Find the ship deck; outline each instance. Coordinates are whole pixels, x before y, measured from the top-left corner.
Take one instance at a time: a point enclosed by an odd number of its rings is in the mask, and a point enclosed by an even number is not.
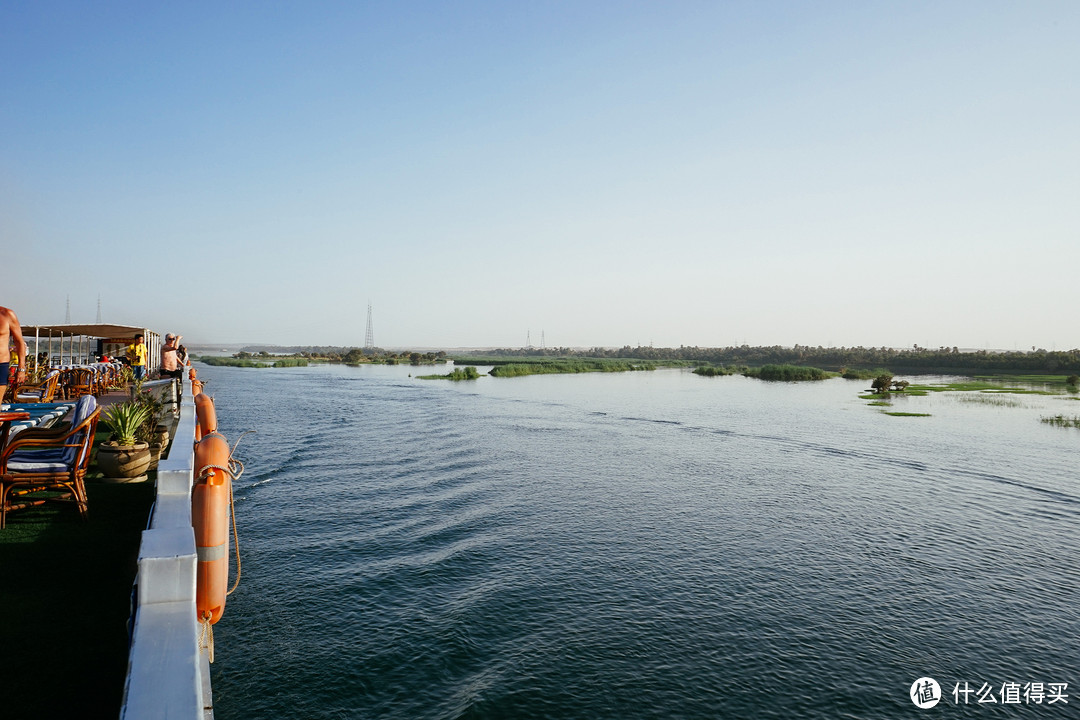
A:
[[[154,496],[156,472],[151,471],[146,482],[121,484],[100,483],[101,473],[92,465],[87,477],[89,518],[83,523],[70,505],[47,504],[9,514],[7,527],[0,532],[0,566],[3,570],[0,601],[6,616],[0,645],[5,673],[4,718],[79,717],[119,717],[128,661],[132,589],[141,534],[146,526]],[[114,391],[97,398],[104,407],[128,399],[127,391]],[[100,425],[95,444],[108,438],[108,430]]]

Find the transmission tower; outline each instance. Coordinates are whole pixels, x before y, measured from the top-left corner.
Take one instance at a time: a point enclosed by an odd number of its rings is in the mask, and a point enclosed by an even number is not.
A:
[[[365,348],[372,349],[375,347],[373,336],[372,311],[372,307],[369,301],[367,308],[367,322],[365,338]]]
[[[68,294],[66,302],[66,307],[65,324],[71,324],[70,301],[70,296]]]
[[[97,304],[97,311],[96,322],[100,324],[102,322],[101,303],[101,298],[99,293]]]

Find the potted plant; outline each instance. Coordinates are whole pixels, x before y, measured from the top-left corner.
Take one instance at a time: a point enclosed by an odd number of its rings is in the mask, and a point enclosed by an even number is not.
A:
[[[148,443],[151,456],[150,470],[156,470],[159,462],[162,456],[168,448],[170,435],[168,426],[163,424],[154,424],[151,432],[146,432],[145,430],[147,423],[143,424],[144,431],[139,439]],[[147,422],[153,425],[153,419]]]
[[[136,437],[140,427],[151,413],[151,409],[136,401],[129,401],[109,407],[102,415],[102,422],[112,430],[112,440],[99,446],[97,457],[98,467],[107,478],[135,478],[145,474],[150,464],[151,459],[148,442],[138,442]]]
[[[160,397],[151,392],[141,391],[132,401],[147,409],[147,416],[136,432],[135,441],[148,443],[151,457],[149,470],[155,470],[162,455],[168,445],[169,437],[169,431],[168,426],[158,422],[165,406]]]

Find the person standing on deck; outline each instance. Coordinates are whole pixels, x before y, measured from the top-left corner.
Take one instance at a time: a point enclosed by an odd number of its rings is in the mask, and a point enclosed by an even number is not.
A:
[[[168,377],[182,381],[183,371],[181,363],[178,356],[178,342],[183,337],[179,335],[167,334],[164,343],[161,348],[161,364],[160,375],[162,379]]]
[[[27,378],[26,365],[27,346],[21,332],[21,327],[15,312],[8,308],[0,306],[0,401],[2,401],[7,389],[10,367],[11,356],[10,345],[14,342],[18,372],[15,384],[25,383]]]
[[[191,364],[189,358],[187,348],[183,345],[179,345],[177,351],[177,358],[178,364],[182,372],[184,367],[190,367]],[[176,341],[179,342],[179,337]]]
[[[141,334],[136,335],[132,344],[127,347],[127,356],[131,363],[136,381],[142,380],[146,378],[147,349],[143,341],[144,336]]]

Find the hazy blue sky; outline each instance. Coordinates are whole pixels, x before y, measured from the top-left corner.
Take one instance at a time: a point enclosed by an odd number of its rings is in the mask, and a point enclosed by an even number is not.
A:
[[[1076,275],[1080,265],[1080,1],[792,2],[11,2],[0,3],[0,304],[15,307],[24,323],[63,323],[68,294],[73,322],[94,321],[100,296],[104,320],[181,332],[189,341],[362,345],[368,300],[373,304],[375,340],[381,346],[519,346],[544,334],[549,346],[781,344],[1071,348],[1080,346]]]

